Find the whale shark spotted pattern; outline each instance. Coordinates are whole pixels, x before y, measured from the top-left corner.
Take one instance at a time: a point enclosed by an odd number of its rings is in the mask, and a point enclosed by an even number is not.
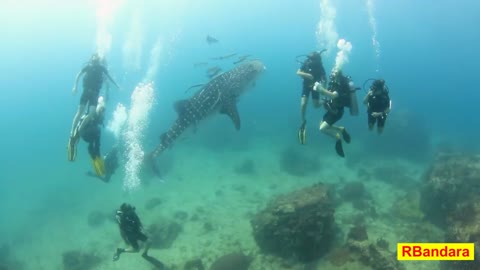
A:
[[[236,129],[239,130],[241,125],[240,118],[236,105],[238,101],[239,96],[246,91],[259,75],[263,72],[265,68],[262,62],[258,60],[253,60],[241,64],[230,70],[213,78],[203,87],[196,92],[190,99],[180,100],[175,103],[175,107],[178,117],[167,132],[163,133],[160,137],[160,143],[151,154],[154,157],[158,156],[167,148],[171,146],[174,142],[188,127],[195,126],[202,120],[216,113],[225,114],[230,117],[234,124]]]

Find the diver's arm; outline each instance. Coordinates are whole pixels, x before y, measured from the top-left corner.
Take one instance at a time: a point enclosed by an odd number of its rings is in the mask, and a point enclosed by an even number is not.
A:
[[[316,82],[313,88],[313,90],[319,92],[319,93],[328,97],[332,99],[337,98],[339,95],[337,91],[329,91],[323,87],[321,83],[317,82]]]
[[[389,105],[385,111],[384,112],[385,115],[389,113],[391,110],[392,105],[392,101],[390,99],[389,101]]]
[[[75,94],[76,94],[77,90],[78,83],[80,79],[80,78],[83,74],[84,72],[85,74],[85,70],[83,68],[77,75],[75,81],[74,86],[72,90],[72,93]]]
[[[297,70],[297,75],[298,75],[303,78],[306,79],[312,80],[314,79],[313,75],[312,75],[309,73],[304,72],[300,69]]]
[[[368,101],[371,95],[372,95],[372,91],[370,90],[365,97],[363,101],[363,102],[366,106],[368,103]]]

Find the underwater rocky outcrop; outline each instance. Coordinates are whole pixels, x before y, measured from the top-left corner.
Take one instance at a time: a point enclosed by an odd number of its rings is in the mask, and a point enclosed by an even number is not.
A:
[[[386,240],[381,238],[376,240],[369,239],[366,226],[361,224],[352,227],[348,233],[346,243],[338,247],[327,255],[329,262],[338,267],[348,263],[358,262],[373,270],[401,270],[405,269],[396,258],[396,253],[389,250],[389,244]]]
[[[445,242],[464,242],[475,243],[475,261],[466,261],[446,262],[442,263],[443,269],[455,270],[460,269],[480,270],[479,252],[480,248],[480,204],[480,155],[460,154],[449,153],[438,155],[437,157],[425,176],[424,183],[421,193],[421,208],[428,220],[446,230]]]
[[[260,212],[256,214],[251,223],[255,240],[260,249],[264,252],[276,255],[288,259],[296,259],[303,262],[308,262],[316,259],[328,252],[332,244],[334,237],[334,208],[332,199],[331,188],[324,184],[320,183],[303,189],[279,196],[270,201],[266,208]]]

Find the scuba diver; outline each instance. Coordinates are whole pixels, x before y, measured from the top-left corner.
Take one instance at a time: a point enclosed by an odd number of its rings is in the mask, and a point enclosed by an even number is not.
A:
[[[72,124],[69,141],[67,146],[68,154],[68,161],[74,161],[76,157],[76,143],[79,141],[74,139],[77,137],[76,131],[83,129],[77,127],[84,113],[85,109],[88,103],[88,113],[85,119],[83,120],[81,125],[88,123],[93,116],[96,108],[100,90],[104,82],[104,77],[108,78],[118,89],[118,86],[109,74],[100,57],[98,54],[94,54],[88,64],[77,74],[72,92],[75,95],[77,91],[77,86],[81,76],[84,75],[83,80],[83,91],[77,111]]]
[[[373,81],[373,82],[367,94],[364,99],[364,104],[367,105],[368,120],[368,124],[369,130],[373,130],[376,123],[377,125],[377,130],[378,134],[382,134],[388,113],[391,111],[391,106],[392,102],[389,96],[389,90],[385,83],[384,79],[377,79]]]
[[[121,236],[125,243],[131,247],[127,248],[117,248],[115,252],[113,257],[113,261],[119,260],[121,254],[125,252],[128,253],[134,253],[139,252],[140,248],[139,242],[143,242],[145,244],[144,251],[142,254],[142,257],[149,262],[159,269],[166,269],[165,265],[158,260],[148,255],[148,251],[150,247],[150,241],[148,240],[148,236],[144,233],[143,226],[138,216],[135,211],[135,207],[129,204],[123,203],[120,207],[120,209],[116,211],[116,219],[119,226]]]
[[[100,126],[103,126],[105,108],[105,104],[104,100],[101,95],[98,99],[96,108],[94,109],[94,113],[89,112],[82,116],[80,120],[75,129],[75,136],[71,138],[72,144],[77,145],[80,137],[86,142],[88,143],[88,151],[93,163],[94,170],[96,175],[102,179],[105,175],[105,168],[104,161],[100,153],[100,145],[101,131]],[[91,115],[87,122],[88,115]]]
[[[320,131],[336,139],[335,149],[337,154],[342,157],[345,156],[342,144],[342,138],[346,143],[350,143],[351,137],[345,127],[333,125],[342,118],[344,113],[344,108],[346,107],[350,108],[350,113],[355,116],[358,112],[358,105],[356,101],[356,96],[355,92],[359,88],[355,88],[349,76],[344,76],[341,70],[334,72],[330,75],[330,79],[327,90],[320,83],[316,82],[313,89],[323,95],[327,96],[329,98],[323,103],[326,111],[320,124]]]
[[[307,55],[307,59],[302,63],[301,67],[297,71],[297,75],[303,78],[303,84],[301,100],[301,117],[302,123],[298,132],[298,137],[300,144],[306,144],[306,109],[310,93],[312,94],[312,98],[314,107],[317,108],[321,107],[320,97],[318,92],[312,91],[312,87],[314,86],[315,82],[320,82],[324,87],[326,84],[326,75],[324,67],[322,62],[321,55],[325,50],[319,52],[315,51]]]

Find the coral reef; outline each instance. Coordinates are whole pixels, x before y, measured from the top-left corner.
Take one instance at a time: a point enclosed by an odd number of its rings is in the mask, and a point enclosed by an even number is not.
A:
[[[173,221],[165,220],[160,220],[160,221],[151,225],[147,229],[147,233],[148,231],[151,241],[151,247],[159,249],[166,248],[170,247],[181,232],[183,230],[180,224]]]
[[[293,176],[303,177],[311,174],[317,171],[320,167],[320,163],[318,157],[314,155],[310,155],[304,152],[298,150],[294,148],[290,147],[283,151],[280,157],[280,164],[281,170]]]
[[[343,265],[349,262],[353,262],[355,260],[353,256],[352,258],[353,253],[346,247],[339,247],[341,248],[336,248],[329,253],[326,257],[329,262],[334,265],[338,267]]]
[[[391,212],[393,217],[402,219],[410,221],[420,221],[424,219],[424,214],[420,208],[420,193],[416,191],[411,191],[402,196],[399,196],[393,203],[391,207]]]
[[[347,239],[350,240],[359,241],[363,241],[368,240],[368,236],[367,231],[365,225],[357,225],[353,227],[352,227],[349,232],[347,236]]]
[[[421,197],[420,204],[426,218],[433,223],[438,225],[446,230],[445,242],[471,242],[475,243],[475,261],[443,262],[442,267],[449,270],[466,269],[476,270],[480,269],[479,251],[480,235],[480,190],[480,155],[449,153],[438,155],[425,176],[425,181],[421,193]]]
[[[213,264],[211,265],[210,270],[248,270],[252,260],[252,258],[240,252],[233,252],[235,253],[230,253],[222,256],[216,260],[215,260]]]
[[[471,218],[472,203],[480,200],[480,156],[473,155],[451,154],[438,156],[437,158],[425,176],[425,182],[421,192],[421,207],[428,220],[442,227],[447,227],[449,223],[449,219],[453,219],[459,221],[458,218],[465,217],[463,221],[468,223]]]
[[[243,175],[255,175],[256,173],[256,169],[254,161],[250,159],[246,159],[240,164],[236,166],[235,165],[234,171],[236,174]]]
[[[286,259],[297,259],[304,262],[308,262],[316,259],[322,256],[330,249],[335,235],[334,228],[334,210],[330,188],[326,185],[320,183],[309,187],[280,196],[270,201],[266,208],[260,212],[256,214],[251,222],[253,229],[254,238],[262,251],[280,256]]]
[[[86,253],[77,250],[73,250],[62,253],[64,270],[87,270],[94,269],[102,262],[101,258],[91,253]]]
[[[346,243],[336,248],[331,252],[326,257],[330,263],[338,267],[342,266],[347,263],[358,262],[364,265],[367,269],[378,270],[403,270],[404,268],[396,258],[396,253],[388,250],[389,243],[385,239],[381,238],[374,240],[369,240],[367,230],[365,225],[355,225],[348,233]],[[349,269],[348,266],[344,269]],[[352,268],[357,269],[358,267]]]
[[[381,247],[374,242],[368,241],[366,240],[362,241],[358,241],[351,239],[347,240],[347,245],[351,251],[359,256],[362,263],[366,265],[373,270],[403,270],[404,268],[397,260],[395,252],[391,252],[387,249]]]

